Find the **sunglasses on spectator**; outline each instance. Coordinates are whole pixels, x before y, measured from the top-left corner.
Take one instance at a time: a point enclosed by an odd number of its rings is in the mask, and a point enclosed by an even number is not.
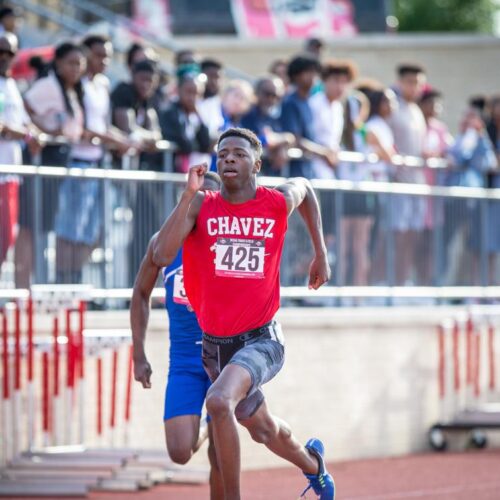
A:
[[[14,51],[6,49],[0,49],[0,56],[3,55],[10,55],[8,56],[13,57],[17,54]]]

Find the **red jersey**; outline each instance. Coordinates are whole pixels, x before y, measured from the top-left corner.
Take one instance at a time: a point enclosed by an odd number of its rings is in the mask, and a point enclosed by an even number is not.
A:
[[[184,280],[186,292],[203,331],[216,336],[232,336],[259,327],[271,320],[279,308],[280,298],[280,283],[279,270],[288,217],[285,197],[280,191],[258,186],[255,198],[241,204],[232,204],[225,200],[219,192],[206,191],[204,199],[193,230],[186,239],[183,250]]]

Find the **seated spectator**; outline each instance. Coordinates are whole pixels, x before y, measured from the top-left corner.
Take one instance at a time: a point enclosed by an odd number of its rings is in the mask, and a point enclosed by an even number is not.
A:
[[[291,83],[295,89],[283,99],[281,117],[281,126],[283,131],[292,133],[298,146],[302,149],[304,156],[300,159],[290,160],[289,176],[293,177],[302,176],[310,179],[314,177],[311,155],[324,159],[332,168],[336,163],[336,155],[332,150],[314,141],[313,123],[314,119],[309,102],[310,93],[317,75],[320,69],[319,63],[313,57],[300,55],[293,58],[288,67],[288,75]]]
[[[204,81],[197,75],[186,75],[178,83],[178,97],[160,117],[160,121],[162,132],[164,138],[175,143],[177,149],[174,158],[174,167],[177,172],[187,172],[191,165],[210,162],[211,145],[208,128],[203,122],[197,110],[197,103],[203,94],[204,88]]]
[[[0,37],[0,164],[13,165],[22,165],[22,158],[21,141],[26,141],[33,149],[39,149],[35,131],[25,110],[22,98],[15,81],[8,75],[18,48],[18,44],[16,36],[10,32],[4,32]],[[8,251],[16,240],[16,231],[18,222],[19,200],[19,187],[20,179],[12,175],[0,175],[0,270]],[[30,283],[24,283],[26,288]]]
[[[71,42],[64,42],[55,49],[54,70],[50,75],[35,82],[25,95],[25,103],[34,123],[44,132],[54,135],[64,136],[69,143],[68,155],[65,166],[85,168],[88,164],[84,165],[78,157],[78,144],[84,137],[85,116],[82,77],[86,66],[81,47]],[[45,190],[43,207],[47,211],[44,218],[44,230],[49,231],[54,223],[57,238],[56,243],[56,282],[61,283],[81,283],[81,269],[89,254],[93,243],[97,241],[100,220],[87,216],[88,214],[80,212],[78,207],[84,206],[87,200],[97,203],[94,199],[95,182],[88,180],[79,179],[76,183],[67,177],[57,186],[52,185],[52,193]],[[76,192],[72,191],[71,186],[77,186]],[[68,207],[68,203],[74,203],[73,208]],[[85,193],[88,186],[90,193]]]
[[[287,149],[294,144],[295,139],[292,134],[282,132],[280,120],[281,101],[284,94],[284,87],[282,81],[276,77],[265,77],[258,80],[255,86],[255,90],[256,102],[245,116],[241,119],[241,126],[251,130],[258,136],[262,143],[264,150],[264,156],[261,171],[261,175],[281,175],[281,170],[288,162]]]

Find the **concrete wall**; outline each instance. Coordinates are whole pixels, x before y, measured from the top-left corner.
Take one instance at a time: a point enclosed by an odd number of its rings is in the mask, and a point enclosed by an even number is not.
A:
[[[410,61],[421,63],[427,69],[430,83],[445,94],[445,108],[443,117],[452,130],[456,130],[460,115],[469,96],[480,93],[488,94],[500,93],[500,38],[470,35],[365,35],[354,38],[329,40],[325,57],[352,58],[359,66],[361,76],[372,77],[388,85],[394,82],[394,68],[399,62]],[[278,58],[287,58],[301,50],[301,43],[294,41],[248,41],[231,38],[208,37],[182,38],[178,37],[175,41],[184,46],[193,47],[203,55],[214,57],[253,76],[265,74],[271,61]]]
[[[437,344],[435,324],[456,311],[450,308],[414,308],[385,309],[282,309],[279,314],[286,336],[286,363],[278,376],[264,387],[271,412],[287,421],[301,443],[313,435],[324,439],[327,458],[336,460],[362,457],[399,455],[428,449],[427,434],[430,425],[438,420],[440,410],[437,389]],[[130,446],[162,448],[164,444],[162,417],[164,388],[168,366],[168,339],[166,314],[157,310],[152,313],[147,344],[148,356],[153,368],[153,389],[145,390],[138,384],[134,384]],[[245,469],[284,465],[283,461],[272,454],[266,448],[251,441],[246,430],[242,428],[242,462]],[[127,315],[123,313],[89,313],[88,328],[126,327]],[[95,431],[94,369],[89,368],[87,408],[89,427],[87,434],[92,442]],[[105,358],[105,422],[110,412],[108,400],[111,359],[109,353]],[[118,409],[122,413],[125,382],[121,376]],[[198,453],[191,464],[206,464],[205,453]],[[125,374],[125,356],[122,356],[119,374]],[[121,428],[115,443],[123,444]],[[500,352],[499,336],[496,351]],[[109,442],[109,435],[103,442]]]

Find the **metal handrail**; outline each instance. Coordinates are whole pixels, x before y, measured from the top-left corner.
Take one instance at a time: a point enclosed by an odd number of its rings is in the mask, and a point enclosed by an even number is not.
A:
[[[433,186],[422,184],[416,184],[364,181],[355,182],[344,180],[314,179],[310,181],[315,189],[329,191],[333,190],[351,192],[380,193],[444,197],[500,200],[500,189],[463,187],[459,186]],[[71,176],[76,178],[133,181],[170,182],[177,184],[183,184],[186,180],[186,174],[179,173],[161,172],[143,170],[139,171],[92,168],[85,169],[47,166],[19,165],[8,165],[0,164],[0,174],[6,174],[30,176],[55,177]],[[261,176],[258,181],[263,185],[272,187],[283,183],[283,177],[267,177]]]
[[[53,22],[58,25],[76,34],[83,35],[88,32],[88,26],[60,12],[56,13],[51,9],[39,4],[36,4],[27,0],[16,0],[16,4],[17,4],[39,16]]]
[[[429,298],[434,299],[462,299],[466,298],[483,299],[495,299],[500,298],[500,286],[324,286],[316,290],[311,290],[305,286],[281,286],[281,297],[293,299],[304,298],[372,298],[387,297],[417,299]],[[101,288],[89,288],[88,297],[92,299],[120,299],[129,300],[132,296],[133,288],[115,288],[111,289]],[[30,295],[30,291],[26,289],[0,289],[0,299],[27,299]],[[165,299],[165,288],[157,287],[152,290],[151,299]],[[498,306],[481,306],[491,308],[498,312]],[[51,285],[44,285],[50,291]],[[57,290],[58,284],[51,287]]]

